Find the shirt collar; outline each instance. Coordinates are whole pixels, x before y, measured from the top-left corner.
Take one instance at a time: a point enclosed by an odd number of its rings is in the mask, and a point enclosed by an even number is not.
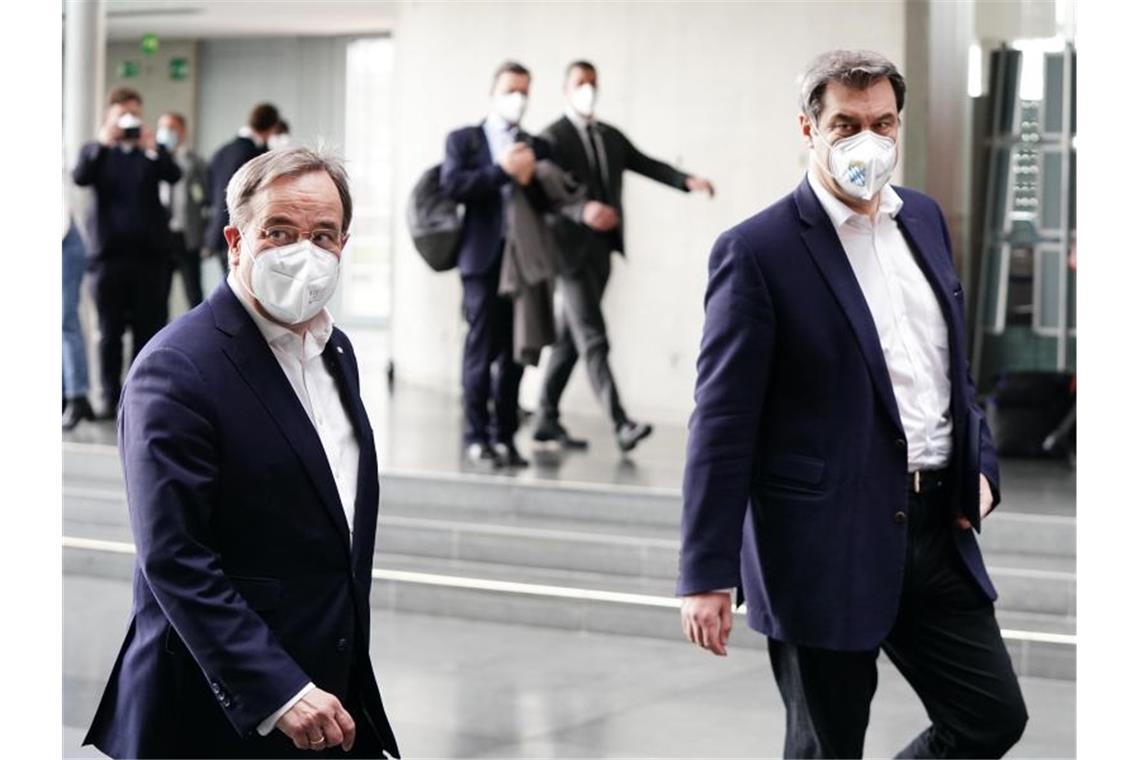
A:
[[[265,141],[258,136],[248,125],[243,125],[238,131],[238,136],[246,138],[254,142],[259,147],[264,147]]]
[[[853,218],[860,214],[844,203],[822,184],[814,172],[809,169],[807,173],[809,185],[820,202],[824,210],[837,230]],[[893,218],[897,216],[903,204],[902,199],[888,182],[881,190],[878,215],[886,214]]]
[[[306,360],[322,354],[332,334],[333,322],[330,312],[325,308],[311,321],[303,338],[285,326],[272,321],[261,315],[254,307],[251,295],[239,280],[236,272],[232,269],[227,276],[227,283],[258,328],[263,337],[270,346],[288,351]]]
[[[595,121],[594,117],[584,117],[572,108],[568,104],[564,112],[567,119],[580,131],[584,131]]]

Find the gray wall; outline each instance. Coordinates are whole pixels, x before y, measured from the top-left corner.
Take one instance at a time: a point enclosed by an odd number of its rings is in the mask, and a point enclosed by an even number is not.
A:
[[[643,151],[713,179],[719,192],[715,201],[685,195],[632,175],[625,190],[628,261],[616,263],[604,305],[612,346],[612,363],[631,414],[658,421],[683,422],[691,409],[708,253],[718,233],[777,200],[797,185],[807,164],[796,124],[797,76],[810,58],[829,47],[873,47],[901,64],[904,58],[905,10],[902,2],[579,4],[439,4],[402,2],[393,33],[396,46],[396,219],[403,219],[406,196],[420,172],[441,159],[447,130],[478,121],[487,111],[490,73],[503,58],[516,57],[533,70],[531,104],[523,126],[539,131],[562,112],[561,82],[564,65],[577,56],[592,59],[600,70],[599,117],[620,126]],[[401,380],[453,392],[458,389],[463,328],[459,308],[459,277],[431,273],[418,257],[406,234],[396,234],[392,351]],[[579,370],[567,393],[566,411],[599,414],[599,408]],[[523,389],[523,404],[534,406],[536,373],[528,370]]]

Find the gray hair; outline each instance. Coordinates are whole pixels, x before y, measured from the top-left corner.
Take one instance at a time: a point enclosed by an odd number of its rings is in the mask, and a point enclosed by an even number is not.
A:
[[[828,82],[836,81],[846,86],[861,90],[866,89],[881,78],[886,77],[894,90],[897,108],[901,112],[904,104],[906,88],[905,80],[896,67],[889,59],[873,51],[836,49],[825,52],[814,59],[803,74],[800,95],[800,107],[802,112],[810,117],[813,123],[817,123],[823,107],[822,98]]]
[[[226,188],[226,203],[232,226],[242,227],[250,221],[250,201],[256,193],[279,178],[297,176],[316,171],[325,171],[335,184],[342,204],[343,216],[341,232],[347,232],[352,216],[352,203],[347,174],[340,159],[319,149],[315,150],[304,146],[296,145],[270,151],[247,162],[233,175]]]

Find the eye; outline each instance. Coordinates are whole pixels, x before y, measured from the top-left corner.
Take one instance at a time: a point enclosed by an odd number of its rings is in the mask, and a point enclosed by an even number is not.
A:
[[[312,240],[317,246],[324,247],[333,247],[339,242],[336,234],[330,231],[324,230],[318,230],[313,233]]]
[[[265,232],[265,237],[270,241],[276,243],[286,242],[290,237],[288,232],[286,229],[278,227],[270,227]]]

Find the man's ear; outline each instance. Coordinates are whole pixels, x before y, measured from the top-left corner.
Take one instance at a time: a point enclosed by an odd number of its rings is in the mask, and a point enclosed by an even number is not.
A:
[[[223,232],[228,248],[228,258],[231,269],[236,269],[240,261],[241,251],[241,231],[235,226],[229,225],[224,228]]]

